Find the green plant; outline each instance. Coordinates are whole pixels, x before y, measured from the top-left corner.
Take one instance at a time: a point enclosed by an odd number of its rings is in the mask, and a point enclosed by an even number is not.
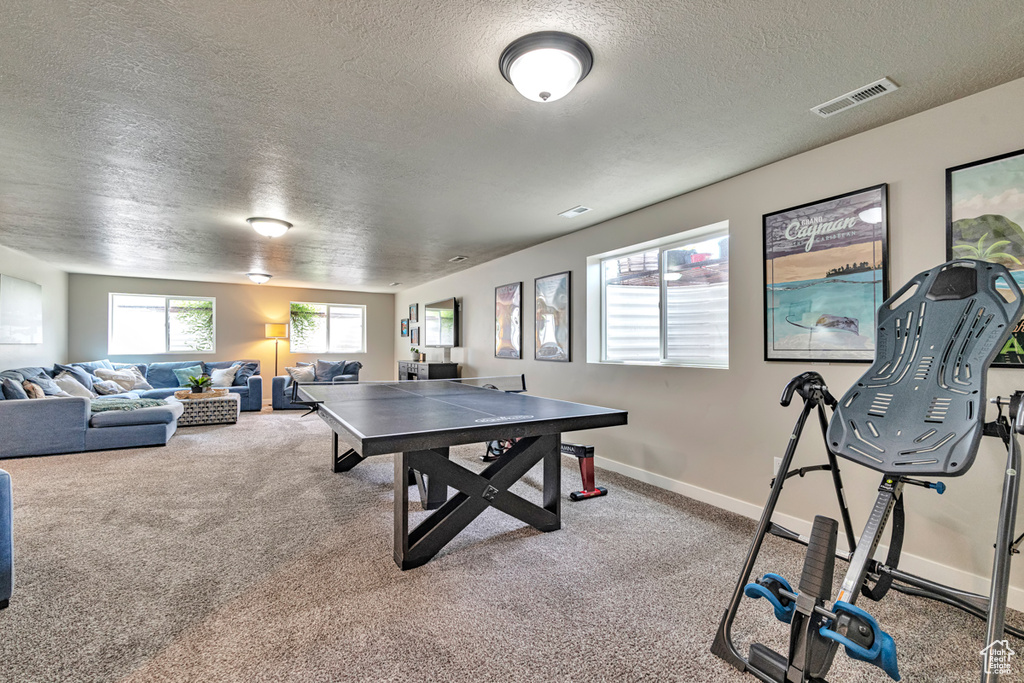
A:
[[[305,343],[309,335],[326,316],[325,307],[313,304],[297,303],[292,303],[290,311],[291,333],[291,338],[294,345],[300,346]]]
[[[987,233],[978,240],[977,245],[970,245],[964,244],[952,246],[953,250],[958,251],[960,256],[993,262],[1002,259],[1008,260],[1018,265],[1021,265],[1021,261],[1012,255],[998,250],[1012,243],[1008,240],[999,240],[984,248],[984,241],[991,236],[991,233]]]
[[[214,331],[213,318],[213,302],[201,300],[177,300],[172,302],[171,314],[184,326],[189,339],[186,345],[197,351],[207,351],[213,349],[213,335]]]
[[[203,388],[211,384],[212,378],[206,375],[197,376],[188,376],[188,385],[193,388]]]

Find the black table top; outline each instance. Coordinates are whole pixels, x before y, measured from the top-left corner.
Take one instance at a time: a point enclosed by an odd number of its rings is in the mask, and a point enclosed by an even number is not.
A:
[[[413,381],[378,383],[303,384],[298,387],[299,400],[319,403],[318,414],[350,445],[365,456],[433,448],[498,439],[540,435],[627,424],[626,411],[484,388],[456,381]]]

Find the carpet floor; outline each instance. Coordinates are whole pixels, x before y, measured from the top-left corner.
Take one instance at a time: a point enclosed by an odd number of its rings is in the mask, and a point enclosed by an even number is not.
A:
[[[598,482],[610,489],[609,497],[575,503],[563,499],[563,530],[544,534],[492,509],[484,513],[427,565],[402,573],[392,561],[392,458],[370,458],[346,474],[330,472],[329,429],[317,418],[266,410],[242,415],[239,424],[180,429],[167,447],[0,461],[13,477],[16,586],[10,609],[0,612],[0,681],[751,681],[708,652],[753,532],[753,521],[600,469]],[[937,603],[892,593],[885,601],[865,605],[895,638],[905,681],[973,681],[978,679],[984,623]],[[786,636],[764,603],[747,600],[733,629],[742,648],[753,638],[781,649]],[[802,548],[769,538],[755,573],[773,571],[796,578],[802,563]],[[888,681],[880,670],[839,654],[832,681]],[[536,467],[513,491],[539,502],[542,475]],[[452,457],[469,467],[481,467],[482,444],[453,448]],[[575,459],[563,458],[563,489],[566,494],[580,485]],[[1011,613],[1010,621],[1019,627],[1023,615]]]

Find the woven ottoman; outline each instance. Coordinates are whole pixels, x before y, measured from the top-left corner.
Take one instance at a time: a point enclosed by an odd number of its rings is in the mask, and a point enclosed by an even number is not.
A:
[[[178,427],[184,427],[217,424],[229,424],[236,423],[239,415],[241,402],[238,394],[229,393],[222,396],[213,396],[202,398],[176,398],[184,405],[184,412],[178,419]]]

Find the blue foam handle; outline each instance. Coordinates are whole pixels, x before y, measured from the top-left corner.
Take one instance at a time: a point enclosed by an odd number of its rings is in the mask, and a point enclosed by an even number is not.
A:
[[[946,485],[942,482],[931,483],[930,486],[931,488],[935,489],[938,494],[941,495],[946,491]]]
[[[823,637],[844,645],[847,655],[854,659],[868,662],[877,666],[882,669],[895,681],[900,681],[900,676],[898,672],[895,642],[889,634],[881,630],[876,620],[867,612],[855,606],[842,601],[837,601],[832,608],[835,613],[847,612],[860,617],[870,625],[874,634],[874,640],[871,648],[865,648],[846,637],[830,629],[831,623],[821,627],[818,633]]]
[[[744,588],[744,593],[747,597],[754,598],[766,598],[772,606],[774,610],[775,617],[780,621],[786,623],[791,623],[793,615],[796,606],[795,601],[790,601],[789,605],[783,605],[777,596],[766,587],[758,583],[748,583]],[[766,573],[762,579],[772,579],[778,582],[783,588],[789,592],[794,592],[786,579],[779,575],[772,573]]]

